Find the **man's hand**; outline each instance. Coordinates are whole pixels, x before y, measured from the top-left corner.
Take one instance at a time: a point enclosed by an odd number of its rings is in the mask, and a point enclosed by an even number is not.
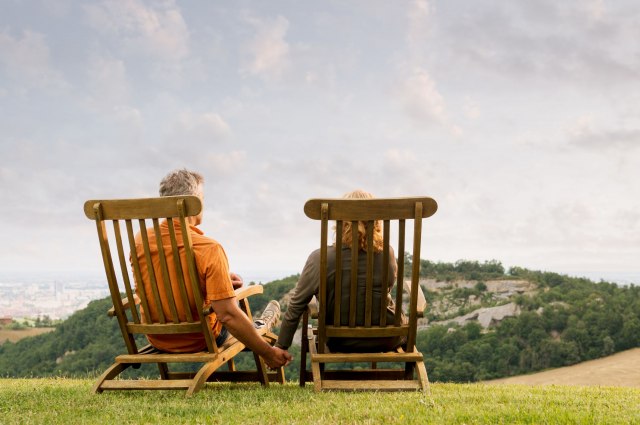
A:
[[[230,277],[233,287],[234,290],[239,288],[243,286],[243,281],[242,277],[237,274],[233,273],[230,273]]]
[[[263,357],[265,362],[269,368],[274,369],[279,367],[288,365],[292,360],[292,356],[288,351],[275,347],[270,347],[272,348],[268,356]]]

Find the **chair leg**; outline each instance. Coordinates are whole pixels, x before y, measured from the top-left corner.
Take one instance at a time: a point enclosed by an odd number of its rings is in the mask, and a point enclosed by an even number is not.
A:
[[[224,362],[219,358],[202,366],[193,378],[191,384],[187,390],[186,396],[190,396],[201,389],[210,377]]]
[[[269,386],[269,379],[267,373],[266,366],[263,359],[257,354],[253,353],[255,361],[258,378],[262,386],[267,387]]]
[[[231,359],[227,362],[228,366],[228,370],[233,372],[236,371],[236,368],[235,364],[234,359]]]
[[[165,363],[157,363],[160,374],[160,376],[162,380],[166,380],[170,379],[169,374],[168,365]]]
[[[427,373],[426,368],[423,361],[420,361],[416,363],[416,370],[421,387],[423,391],[424,392],[428,392],[430,395],[430,387]]]
[[[299,384],[301,387],[305,387],[306,377],[306,362],[308,349],[307,344],[309,343],[308,338],[308,312],[306,309],[303,315],[302,327],[301,348],[300,376],[299,374]]]
[[[413,380],[414,373],[415,367],[415,363],[413,362],[409,362],[405,364],[405,379],[408,380]]]
[[[314,386],[314,391],[317,392],[321,391],[322,387],[322,368],[320,363],[314,362],[312,358],[311,364],[312,374]],[[308,346],[309,352],[312,356],[317,353],[316,344],[316,340],[315,335],[311,334],[311,335],[308,339]]]
[[[92,390],[93,393],[101,393],[104,391],[100,388],[104,382],[112,379],[118,375],[127,368],[131,366],[131,364],[119,363],[115,363],[107,369],[98,379],[96,383],[93,387]]]
[[[276,382],[278,382],[280,384],[285,384],[286,380],[284,368],[283,367],[279,367],[276,371]]]

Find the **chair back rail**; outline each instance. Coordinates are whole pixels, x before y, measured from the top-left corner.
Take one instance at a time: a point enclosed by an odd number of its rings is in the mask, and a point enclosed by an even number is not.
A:
[[[214,353],[219,352],[207,320],[201,311],[203,299],[193,252],[193,245],[186,218],[198,215],[202,209],[200,198],[193,196],[176,196],[160,198],[113,200],[89,200],[84,205],[85,215],[96,222],[103,262],[115,313],[129,353],[138,354],[138,348],[133,338],[134,334],[150,334],[203,333],[208,351]],[[152,262],[151,252],[153,244],[157,247],[160,266],[157,275]],[[170,244],[164,244],[161,231],[161,220],[167,220]],[[123,286],[131,317],[127,315],[121,295]],[[134,223],[136,221],[141,241],[136,247]],[[150,291],[142,284],[145,271],[149,279]],[[135,293],[145,314],[141,315],[136,306]],[[113,232],[108,232],[105,224],[112,220]],[[198,308],[194,312],[190,306],[190,295]],[[120,282],[117,277],[114,256],[119,265]],[[179,317],[178,304],[182,307],[185,317]],[[130,276],[140,283],[136,291]],[[189,289],[184,273],[188,273],[191,284]],[[126,257],[125,246],[129,249],[130,257]],[[115,247],[114,251],[117,255],[112,256],[112,243]],[[145,267],[138,259],[144,257]],[[175,232],[178,225],[180,230],[180,236]],[[184,249],[184,260],[179,253]],[[127,231],[122,231],[122,221]],[[152,310],[156,317],[152,318]]]

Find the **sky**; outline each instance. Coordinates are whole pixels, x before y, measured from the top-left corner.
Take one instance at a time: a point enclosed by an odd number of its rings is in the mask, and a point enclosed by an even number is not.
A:
[[[224,245],[233,271],[253,277],[300,272],[308,254],[319,246],[319,225],[303,214],[304,201],[316,197],[337,197],[360,187],[379,197],[426,195],[438,201],[438,212],[424,222],[422,258],[433,261],[498,260],[505,265],[640,283],[640,2],[628,0],[470,2],[457,0],[299,2],[295,1],[51,0],[3,0],[0,4],[0,264],[0,273],[103,272],[94,224],[83,215],[84,200],[156,196],[160,179],[170,170],[187,167],[205,176],[205,212],[201,230]]]

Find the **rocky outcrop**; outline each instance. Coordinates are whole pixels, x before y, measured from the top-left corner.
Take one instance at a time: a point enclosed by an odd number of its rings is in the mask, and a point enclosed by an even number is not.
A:
[[[520,307],[514,303],[509,303],[500,306],[477,309],[470,313],[445,321],[429,323],[432,325],[445,325],[453,323],[456,323],[461,326],[473,321],[476,321],[485,329],[498,323],[507,317],[512,317],[520,314]]]
[[[483,282],[486,287],[486,291],[493,293],[494,298],[501,299],[508,299],[515,295],[524,294],[534,294],[537,290],[537,286],[529,281],[523,280],[489,280]],[[421,279],[420,283],[422,287],[430,291],[441,292],[457,288],[464,288],[473,289],[479,282],[474,280],[470,281],[462,280],[450,282],[442,281],[437,281],[434,279]]]

